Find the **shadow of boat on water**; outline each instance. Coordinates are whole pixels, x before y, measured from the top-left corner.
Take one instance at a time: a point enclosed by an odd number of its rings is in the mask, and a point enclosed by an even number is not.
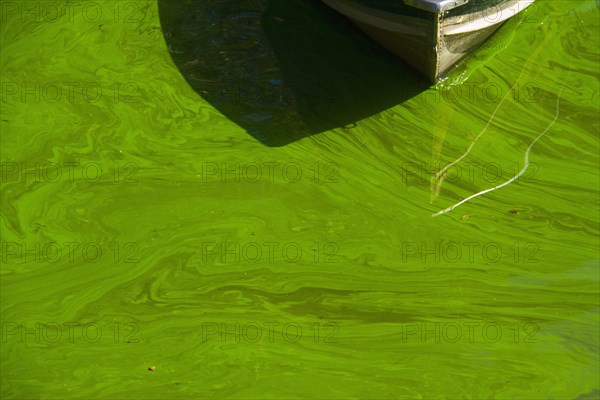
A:
[[[159,0],[159,9],[162,28],[172,59],[188,83],[201,97],[263,144],[269,146],[282,146],[308,136],[339,127],[351,126],[361,120],[381,112],[417,95],[428,88],[429,84],[408,66],[370,40],[348,21],[318,0]]]

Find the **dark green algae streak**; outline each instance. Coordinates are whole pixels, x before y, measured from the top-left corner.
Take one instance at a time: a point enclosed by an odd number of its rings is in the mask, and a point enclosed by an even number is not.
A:
[[[540,1],[522,19],[512,20],[467,62],[434,89],[426,86],[415,73],[374,45],[346,21],[315,1],[290,3],[260,1],[239,2],[235,11],[228,2],[164,1],[101,2],[90,8],[74,7],[72,13],[54,19],[49,3],[65,8],[70,2],[26,2],[33,12],[21,13],[22,2],[1,2],[2,141],[1,383],[1,398],[92,398],[121,399],[220,398],[593,399],[599,397],[598,114],[598,5],[592,1]],[[547,129],[530,151],[530,166],[520,180],[469,201],[436,219],[430,216],[474,194],[507,181],[523,167],[526,148]],[[477,137],[470,151],[443,178],[435,173],[464,154]]]

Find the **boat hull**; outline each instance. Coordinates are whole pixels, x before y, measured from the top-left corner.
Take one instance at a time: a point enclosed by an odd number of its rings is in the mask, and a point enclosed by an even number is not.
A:
[[[368,0],[322,0],[327,4],[352,20],[359,28],[384,47],[410,64],[433,82],[443,79],[459,62],[470,54],[485,41],[508,19],[530,6],[535,0],[497,0],[494,6],[476,9],[464,8],[465,12],[426,12],[419,10],[406,12],[407,8],[398,10],[387,10],[369,6]]]

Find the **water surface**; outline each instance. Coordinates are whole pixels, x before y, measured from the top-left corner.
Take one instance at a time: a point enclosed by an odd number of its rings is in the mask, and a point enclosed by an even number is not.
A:
[[[522,18],[511,20],[481,49],[437,87],[428,87],[414,72],[367,39],[346,20],[315,1],[245,1],[214,8],[214,2],[136,0],[75,5],[67,1],[1,3],[2,143],[1,393],[3,398],[425,398],[591,399],[599,396],[598,245],[598,5],[592,1],[540,1]],[[508,181],[524,168],[527,148],[530,164],[520,179],[431,218],[465,198]],[[437,172],[459,159],[443,176]]]

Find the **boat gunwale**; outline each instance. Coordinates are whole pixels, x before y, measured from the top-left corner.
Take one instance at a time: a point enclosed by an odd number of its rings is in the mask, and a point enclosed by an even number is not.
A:
[[[390,12],[369,7],[352,0],[323,0],[323,2],[347,17],[356,21],[392,32],[409,34],[417,36],[427,36],[429,32],[428,28],[433,25],[434,21]],[[509,0],[499,5],[494,5],[485,10],[481,10],[471,13],[444,19],[442,15],[431,12],[432,16],[441,16],[440,27],[445,35],[457,35],[476,31],[500,24],[522,12],[533,4],[536,0]],[[490,20],[485,11],[493,9],[502,16],[497,20]],[[512,13],[504,12],[512,9],[517,4],[517,10],[512,10]]]
[[[325,3],[342,14],[351,19],[362,23],[392,32],[410,34],[416,36],[428,36],[428,28],[432,22],[424,19],[392,13],[368,7],[353,1],[327,0],[321,0]]]
[[[391,12],[367,6],[356,0],[321,0],[326,4],[355,22],[359,27],[374,39],[427,76],[433,82],[438,82],[455,65],[468,55],[469,51],[478,46],[507,20],[519,14],[536,1],[534,0],[506,0],[499,4],[458,16],[448,16],[448,13],[426,12],[427,18],[417,18],[398,13]],[[418,53],[409,45],[397,43],[404,43],[409,37],[413,38],[408,42],[418,39],[422,48]],[[448,44],[455,39],[461,42],[463,49]],[[489,12],[490,8],[496,11],[495,19],[490,19]],[[387,37],[386,34],[396,35],[396,37]],[[409,51],[410,57],[403,53]],[[397,38],[403,34],[405,38]],[[512,9],[517,4],[517,10]]]
[[[536,0],[512,0],[502,3],[502,8],[499,5],[488,8],[488,10],[494,8],[501,14],[500,20],[488,21],[489,15],[484,15],[484,11],[479,11],[469,14],[453,17],[443,20],[442,24],[442,28],[444,35],[454,35],[467,33],[484,29],[504,22],[522,12],[534,3]],[[502,12],[508,10],[518,4],[517,12],[513,10],[512,14]],[[479,18],[471,20],[473,15],[479,15]],[[465,20],[466,18],[467,22],[461,22]]]

